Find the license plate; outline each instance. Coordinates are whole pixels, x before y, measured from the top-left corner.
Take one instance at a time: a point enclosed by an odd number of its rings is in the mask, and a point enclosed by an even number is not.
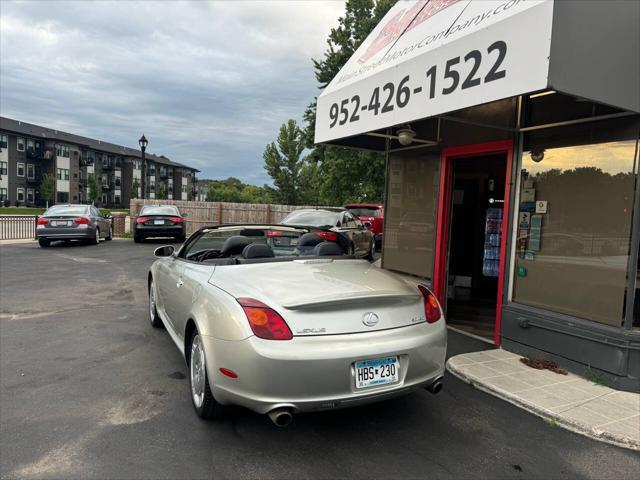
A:
[[[55,226],[67,226],[71,225],[71,222],[69,221],[52,221],[52,225]]]
[[[164,224],[164,220],[154,220],[154,225],[162,225]]]
[[[360,361],[355,362],[355,385],[357,389],[383,385],[398,382],[399,378],[399,362],[397,356],[384,358]]]

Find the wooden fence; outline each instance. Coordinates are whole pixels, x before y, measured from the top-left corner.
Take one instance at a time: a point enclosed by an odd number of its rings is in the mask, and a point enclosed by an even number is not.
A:
[[[0,240],[17,239],[31,239],[35,238],[37,216],[0,215]]]
[[[143,205],[176,205],[182,214],[187,214],[186,221],[187,235],[206,225],[227,224],[239,224],[243,223],[256,224],[260,223],[269,224],[279,223],[284,217],[294,210],[304,208],[304,206],[264,204],[231,203],[223,202],[205,202],[193,201],[142,199],[133,199],[130,203],[130,209],[132,217],[137,215]]]

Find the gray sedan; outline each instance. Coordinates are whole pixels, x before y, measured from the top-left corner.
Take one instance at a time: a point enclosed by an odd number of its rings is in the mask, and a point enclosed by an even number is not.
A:
[[[36,232],[40,247],[48,247],[51,241],[60,240],[85,240],[97,245],[101,239],[112,240],[113,232],[111,218],[102,215],[96,207],[87,205],[55,205],[46,210],[44,214],[38,218]]]

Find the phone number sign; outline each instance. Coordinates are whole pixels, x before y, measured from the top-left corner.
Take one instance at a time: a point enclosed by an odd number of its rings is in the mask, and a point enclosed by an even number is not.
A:
[[[548,83],[551,16],[551,5],[543,4],[484,29],[399,63],[369,76],[364,76],[343,86],[331,84],[318,100],[315,141],[319,143],[373,131],[465,108],[546,88]],[[543,27],[548,22],[548,29]]]

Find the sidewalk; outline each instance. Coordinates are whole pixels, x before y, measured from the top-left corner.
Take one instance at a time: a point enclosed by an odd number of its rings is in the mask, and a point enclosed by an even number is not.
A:
[[[619,391],[597,384],[571,373],[564,375],[545,370],[537,370],[522,363],[518,355],[499,349],[463,354],[450,358],[447,363],[447,369],[455,376],[481,390],[501,398],[534,414],[543,418],[552,426],[556,425],[586,436],[622,447],[640,451],[640,394]]]

